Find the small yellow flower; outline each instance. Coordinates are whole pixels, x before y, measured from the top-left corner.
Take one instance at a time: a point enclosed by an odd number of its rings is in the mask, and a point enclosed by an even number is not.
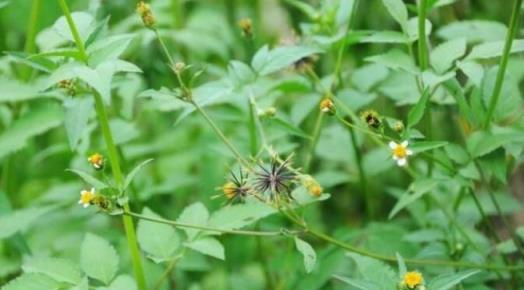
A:
[[[320,108],[321,112],[326,113],[330,113],[328,114],[332,115],[336,112],[336,108],[331,98],[325,97],[320,103]]]
[[[95,197],[95,190],[93,187],[90,191],[86,190],[82,190],[80,193],[80,199],[77,204],[81,204],[84,208],[86,208],[91,205]]]
[[[222,186],[222,190],[227,199],[231,200],[232,199],[236,196],[237,190],[237,186],[232,182],[228,182]]]
[[[392,141],[388,144],[392,151],[393,159],[397,161],[397,165],[399,166],[403,166],[407,164],[407,157],[413,154],[413,153],[414,152],[407,148],[408,144],[407,140],[399,144],[393,141]]]
[[[102,155],[98,153],[95,153],[90,156],[89,156],[87,160],[96,170],[99,170],[103,168],[104,164],[104,159]]]
[[[418,272],[414,271],[410,272],[408,272],[404,274],[403,280],[406,285],[411,289],[413,289],[417,286],[421,284],[422,284],[423,280],[422,274]]]

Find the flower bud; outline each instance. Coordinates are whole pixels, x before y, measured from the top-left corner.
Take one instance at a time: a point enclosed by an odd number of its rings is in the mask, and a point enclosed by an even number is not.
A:
[[[380,115],[375,111],[373,110],[366,110],[361,114],[361,118],[363,122],[367,123],[369,127],[376,129],[378,129],[382,124]]]
[[[327,97],[320,102],[320,109],[322,113],[327,113],[330,115],[334,115],[336,112],[336,108],[331,98]]]
[[[312,176],[308,175],[303,175],[301,180],[302,184],[307,190],[311,196],[315,197],[319,197],[322,193],[323,189],[320,185]]]
[[[156,21],[151,9],[150,5],[144,2],[145,1],[140,1],[137,5],[136,11],[140,16],[144,25],[148,28],[153,28],[155,24]]]
[[[401,133],[404,129],[404,124],[400,121],[396,121],[393,127],[393,128],[397,133]]]
[[[242,18],[238,23],[238,24],[242,31],[243,36],[247,38],[252,38],[253,34],[252,25],[252,20],[249,18]]]

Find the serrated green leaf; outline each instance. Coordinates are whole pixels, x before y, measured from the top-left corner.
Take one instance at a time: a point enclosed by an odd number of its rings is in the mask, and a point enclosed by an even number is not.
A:
[[[323,52],[322,50],[317,48],[305,46],[295,46],[277,47],[270,51],[266,45],[257,52],[253,58],[251,65],[258,74],[262,76],[273,73],[288,67],[300,59]]]
[[[0,135],[0,159],[11,153],[19,150],[25,147],[29,139],[45,132],[60,125],[63,120],[63,110],[57,106],[46,106],[27,112],[17,120]]]
[[[363,278],[366,282],[370,282],[370,285],[376,285],[379,287],[371,289],[390,290],[392,285],[396,285],[397,279],[398,276],[392,268],[381,261],[353,253],[348,253],[347,256],[354,260],[359,273]]]
[[[506,144],[514,142],[522,142],[523,138],[522,134],[518,133],[512,133],[494,134],[483,131],[477,131],[469,136],[467,140],[467,148],[472,157],[475,158],[483,156]]]
[[[135,177],[140,171],[140,170],[150,162],[154,160],[153,159],[149,159],[144,161],[138,165],[126,176],[124,184],[124,190],[126,190],[131,183]]]
[[[123,34],[121,35],[115,35],[108,37],[103,38],[91,44],[87,49],[88,57],[88,61],[91,66],[96,66],[101,63],[104,62],[117,59],[127,48],[131,42],[134,36],[133,34]]]
[[[256,202],[250,202],[248,203],[232,205],[228,207],[223,207],[217,211],[213,212],[209,220],[208,226],[214,228],[226,230],[230,230],[239,229],[251,224],[265,217],[278,212],[274,208],[269,206],[264,203]]]
[[[383,54],[376,55],[365,58],[365,60],[374,63],[380,64],[394,70],[403,70],[412,74],[417,74],[418,70],[414,63],[412,58],[404,52],[398,49],[393,49]]]
[[[361,279],[356,279],[337,275],[333,275],[334,278],[358,289],[365,290],[381,290],[382,288],[374,282]]]
[[[135,290],[137,289],[136,284],[133,278],[127,275],[120,275],[107,287],[97,287],[96,290]]]
[[[408,12],[406,7],[403,1],[401,0],[382,0],[383,3],[392,17],[399,23],[402,28],[405,28],[407,24],[408,18]]]
[[[419,199],[425,194],[431,192],[435,188],[438,183],[438,181],[434,179],[422,179],[416,181],[410,185],[409,189],[401,196],[391,211],[388,217],[389,219],[393,218],[396,214],[409,205]]]
[[[314,250],[309,243],[306,242],[302,240],[297,237],[295,237],[295,245],[298,251],[302,254],[303,258],[304,268],[305,266],[306,273],[310,273],[313,269],[316,263],[316,258],[317,260],[316,254]]]
[[[480,270],[468,270],[462,272],[449,274],[445,274],[435,278],[428,284],[428,289],[437,290],[446,290],[450,289],[465,279],[466,279],[481,272]]]
[[[76,149],[78,143],[86,128],[90,114],[94,111],[94,103],[92,98],[81,98],[78,97],[74,98],[70,98],[64,101],[65,113],[65,126],[68,139],[69,143],[71,149]]]
[[[83,179],[86,183],[92,186],[98,190],[102,190],[102,189],[110,187],[109,185],[95,177],[88,173],[81,170],[71,169],[66,170],[72,172],[73,172]]]
[[[182,212],[177,220],[178,222],[183,223],[194,225],[202,226],[206,226],[208,222],[209,217],[209,213],[206,207],[202,203],[198,202],[190,205],[185,208]],[[189,241],[194,240],[200,231],[199,229],[183,228],[187,236]]]
[[[8,79],[4,77],[0,77],[0,88],[2,88],[2,92],[0,94],[0,103],[29,101],[28,100],[44,98],[59,98],[60,94],[56,91],[40,92],[37,87],[33,84],[29,84],[23,83],[17,80],[12,79]]]
[[[407,121],[407,127],[408,129],[418,124],[423,117],[426,109],[426,105],[429,99],[430,95],[429,89],[425,89],[416,105],[409,111]]]
[[[45,275],[39,274],[30,273],[28,274],[24,274],[13,280],[1,288],[3,290],[58,290],[62,288],[62,284]]]
[[[474,43],[495,41],[504,39],[507,32],[507,29],[504,24],[495,21],[477,20],[467,20],[465,21],[454,21],[447,25],[442,27],[437,31],[437,35],[441,38],[448,40],[459,39],[466,39],[468,43]]]
[[[114,277],[118,269],[118,264],[119,258],[115,250],[108,241],[96,235],[89,233],[87,233],[81,245],[80,256],[80,264],[83,271],[91,278],[96,279],[108,285]]]
[[[138,241],[142,249],[149,255],[151,259],[157,263],[172,259],[176,251],[180,245],[180,238],[176,231],[173,227],[168,225],[145,220],[140,220],[138,224],[137,233]],[[142,214],[149,217],[158,218],[162,218],[148,208],[144,208]]]
[[[478,45],[473,48],[466,58],[466,60],[483,59],[498,57],[502,56],[505,43],[504,41],[498,41],[494,42],[483,43]],[[524,39],[514,39],[511,48],[510,53],[515,53],[524,51]]]
[[[76,284],[80,282],[81,276],[80,269],[78,265],[69,260],[60,258],[42,257],[34,257],[25,261],[22,267],[25,273],[37,273],[46,275],[55,280],[60,282],[64,282],[72,284]]]
[[[186,242],[185,246],[200,253],[214,257],[218,259],[225,260],[224,248],[221,243],[217,240],[210,237],[206,237],[201,239],[187,243]]]
[[[466,51],[466,43],[465,39],[456,39],[441,44],[431,51],[430,58],[432,67],[436,70],[437,73],[444,73],[453,66],[454,61],[458,59],[464,55]]]
[[[0,239],[5,239],[20,231],[24,231],[34,222],[40,217],[45,214],[53,210],[57,206],[46,206],[44,207],[31,207],[22,209],[0,216]]]

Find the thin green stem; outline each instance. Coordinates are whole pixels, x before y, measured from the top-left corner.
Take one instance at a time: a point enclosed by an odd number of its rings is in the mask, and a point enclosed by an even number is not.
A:
[[[489,105],[488,110],[484,124],[484,128],[488,129],[494,112],[498,102],[502,88],[507,65],[508,62],[513,40],[518,30],[519,16],[522,5],[522,0],[515,0],[511,16],[509,25],[509,29],[507,33],[502,57],[501,58],[495,84]]]
[[[173,67],[175,64],[173,59],[165,43],[160,35],[158,31],[159,30],[155,28],[151,29],[153,30],[158,41],[160,45],[163,52],[169,63],[170,67]]]
[[[155,284],[155,286],[151,289],[153,290],[157,290],[161,288],[165,280],[168,278],[175,267],[178,261],[184,256],[185,250],[187,248],[183,248],[183,249],[180,254],[175,257],[169,264],[166,269],[158,280]]]
[[[363,165],[362,154],[360,154],[360,149],[357,143],[355,130],[351,127],[349,127],[349,131],[351,136],[351,141],[355,156],[357,167],[359,174],[360,189],[366,205],[366,211],[368,220],[372,220],[375,216],[373,200],[372,199],[370,193],[367,189],[367,180],[365,172]]]
[[[324,113],[320,111],[319,110],[315,123],[312,137],[309,144],[305,159],[304,170],[304,172],[308,172],[310,168],[314,153],[320,134],[320,132],[322,125]]]
[[[230,150],[235,156],[238,160],[241,163],[248,168],[250,168],[251,167],[248,161],[245,160],[240,153],[224,134],[221,130],[209,116],[202,107],[201,107],[194,101],[191,102],[195,108],[204,118],[209,125],[210,125],[217,135],[222,141]]]
[[[105,141],[112,170],[115,181],[120,188],[123,184],[123,176],[120,165],[117,151],[110,129],[107,115],[101,95],[95,90],[93,90],[93,94],[95,101],[95,106],[103,136]],[[147,288],[146,282],[141,260],[140,251],[138,247],[135,230],[132,218],[123,215],[123,222],[129,248],[131,255],[135,279],[139,290],[146,290]],[[82,39],[81,39],[76,26],[73,20],[68,6],[65,0],[58,0],[76,44],[78,50],[83,61],[87,64],[88,58]],[[126,202],[123,206],[125,211],[129,211],[129,206]]]
[[[36,46],[35,42],[37,30],[39,15],[41,7],[42,0],[33,0],[32,3],[31,10],[30,19],[28,23],[26,39],[24,47],[24,51],[29,54],[36,52]],[[32,67],[24,67],[22,74],[23,78],[27,80],[31,77]]]
[[[68,6],[66,2],[66,0],[58,0],[59,3],[67,22],[71,32],[75,41],[76,46],[79,51],[81,57],[84,62],[87,62],[88,55],[87,55],[83,41],[81,39],[80,35],[76,26],[73,20]]]
[[[471,188],[470,189],[469,187],[468,192],[473,199],[476,206],[482,218],[483,222],[485,225],[487,230],[490,232],[496,243],[500,243],[502,241],[501,240],[498,234],[495,229],[495,227],[492,222],[487,216],[478,198]]]
[[[426,13],[427,9],[426,0],[419,0],[418,11],[418,48],[419,66],[423,72],[428,68],[428,53],[426,39]]]
[[[249,119],[248,122],[248,126],[249,140],[251,156],[255,158],[258,152],[258,136],[257,131],[256,114],[256,110],[254,101],[250,97],[248,100]]]
[[[112,134],[110,130],[109,124],[102,98],[98,92],[94,91],[95,106],[102,132],[106,145],[113,175],[115,181],[120,188],[123,184],[123,175],[121,171],[117,150],[113,140]],[[143,290],[147,289],[139,248],[138,247],[136,234],[133,221],[129,216],[123,216],[123,222],[129,249],[131,254],[134,274],[138,287],[138,289]],[[130,211],[128,203],[123,204],[124,211]]]
[[[240,230],[236,230],[222,229],[184,223],[174,221],[161,218],[158,218],[147,216],[129,211],[124,211],[124,215],[136,218],[153,222],[165,224],[180,228],[188,228],[219,233],[239,235],[262,236],[281,236],[287,233],[299,233],[302,231],[295,231],[297,232],[289,231],[260,231]]]
[[[344,53],[347,47],[347,45],[348,39],[347,34],[349,31],[352,24],[352,21],[356,12],[357,8],[359,4],[359,0],[355,0],[353,4],[352,10],[352,14],[350,18],[348,21],[346,28],[346,34],[343,39],[338,51],[337,55],[337,59],[335,64],[334,75],[335,76],[334,81],[336,80],[337,82],[337,87],[341,86],[342,84],[342,62]]]

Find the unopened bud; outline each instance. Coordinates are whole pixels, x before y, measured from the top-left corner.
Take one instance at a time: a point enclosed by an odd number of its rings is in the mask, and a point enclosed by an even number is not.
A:
[[[381,125],[382,124],[380,116],[376,111],[372,110],[365,110],[361,115],[361,119],[371,127],[375,129],[378,129]]]
[[[336,108],[331,98],[327,97],[320,102],[320,109],[322,113],[327,113],[330,115],[334,115],[336,112]]]
[[[136,11],[140,16],[144,25],[149,28],[155,27],[154,26],[156,21],[151,9],[150,5],[144,2],[145,1],[140,1],[137,5]]]
[[[253,35],[252,24],[252,20],[249,18],[242,18],[238,23],[238,24],[242,31],[243,36],[247,38],[251,38]]]

